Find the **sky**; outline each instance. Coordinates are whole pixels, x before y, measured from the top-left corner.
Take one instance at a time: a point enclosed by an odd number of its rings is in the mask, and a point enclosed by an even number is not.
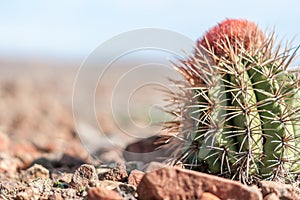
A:
[[[226,18],[243,18],[256,22],[263,30],[275,28],[279,39],[282,38],[289,40],[296,36],[293,44],[300,45],[300,18],[299,14],[300,0],[250,0],[246,1],[240,0],[188,0],[184,1],[172,0],[111,0],[107,1],[93,0],[51,0],[47,1],[33,0],[11,0],[0,2],[0,55],[41,55],[74,56],[85,57],[99,45],[116,35],[129,31],[142,28],[158,28],[172,30],[187,36],[193,40],[199,38],[210,28]]]

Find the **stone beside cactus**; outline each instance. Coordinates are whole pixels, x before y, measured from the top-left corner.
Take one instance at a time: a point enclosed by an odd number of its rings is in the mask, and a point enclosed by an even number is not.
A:
[[[282,49],[280,44],[276,46],[273,33],[268,36],[257,27],[255,23],[244,20],[228,19],[214,27],[203,36],[197,43],[194,54],[178,63],[173,63],[177,71],[184,77],[184,81],[174,81],[178,87],[178,91],[170,94],[172,105],[166,109],[174,116],[174,120],[164,123],[169,133],[165,141],[165,147],[173,151],[173,159],[184,163],[189,168],[223,176],[249,183],[262,179],[289,182],[293,181],[300,169],[299,139],[300,135],[300,94],[297,76],[287,70],[295,56],[297,49]]]

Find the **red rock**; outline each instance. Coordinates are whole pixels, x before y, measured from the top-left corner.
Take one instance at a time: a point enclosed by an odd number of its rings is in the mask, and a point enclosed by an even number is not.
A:
[[[161,169],[147,173],[143,177],[137,189],[137,192],[140,200],[161,199],[170,199],[174,200],[179,199],[200,199],[204,192],[208,192],[219,197],[221,199],[237,199],[258,200],[262,199],[261,193],[253,187],[249,187],[237,182],[211,175],[180,168],[172,167],[166,167]]]
[[[105,188],[101,187],[96,187],[98,188],[93,188],[88,191],[87,199],[88,198],[90,200],[114,200],[123,199],[118,193],[112,190],[109,190]]]
[[[141,171],[137,170],[133,170],[133,172],[132,170],[128,178],[128,184],[135,186],[138,186],[145,173]]]
[[[200,200],[219,200],[221,199],[216,196],[210,193],[206,192],[204,192],[201,197]]]
[[[280,200],[278,196],[274,193],[272,193],[268,194],[267,196],[265,196],[263,200]]]
[[[280,198],[278,199],[295,200],[300,200],[300,190],[296,188],[291,185],[285,184],[279,182],[269,181],[261,181],[259,185],[262,191],[263,196],[266,196],[272,193],[276,193],[274,194]]]
[[[10,141],[9,137],[5,134],[1,132],[0,133],[0,151],[6,151],[8,149],[10,142]]]

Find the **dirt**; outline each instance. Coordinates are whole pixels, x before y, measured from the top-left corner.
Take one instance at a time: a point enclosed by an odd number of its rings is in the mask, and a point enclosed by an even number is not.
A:
[[[114,190],[125,199],[136,199],[136,187],[127,184],[127,177],[131,167],[119,167],[124,164],[124,160],[121,149],[136,138],[120,134],[119,128],[113,121],[109,110],[100,103],[96,103],[97,117],[103,125],[102,129],[104,134],[97,143],[97,148],[92,152],[87,149],[81,140],[75,126],[72,109],[72,98],[73,86],[80,63],[31,61],[25,60],[0,60],[0,67],[0,186],[0,199],[86,199],[90,188],[94,188],[100,186]],[[102,101],[108,99],[113,85],[107,82],[97,91],[97,97]],[[81,178],[82,172],[81,168],[85,164],[94,167],[91,178]],[[105,141],[108,136],[118,141],[118,145],[109,144]],[[87,132],[86,137],[95,140]],[[133,129],[129,123],[125,128]],[[131,162],[131,166],[138,165]],[[83,122],[87,124],[89,120]],[[80,109],[85,110],[84,106]]]
[[[139,132],[139,138],[135,133],[131,135],[124,134],[112,119],[112,115],[106,104],[101,102],[109,98],[114,85],[108,81],[96,92],[96,99],[101,99],[95,105],[97,119],[101,121],[102,135],[95,140],[88,130],[96,128],[85,127],[84,137],[95,143],[91,152],[86,142],[82,142],[75,125],[72,109],[72,97],[73,85],[80,63],[68,63],[20,62],[14,62],[0,61],[0,199],[117,199],[143,199],[143,197],[138,197],[137,188],[149,166],[161,166],[161,163],[154,163],[142,157],[136,161],[130,159],[126,161],[123,156],[123,150],[131,143],[138,139],[150,137],[152,140],[154,134],[149,130]],[[150,89],[145,89],[138,97],[136,102],[141,108],[162,97],[161,96],[149,95]],[[121,103],[117,107],[117,113],[121,116],[125,115],[123,127],[128,131],[135,129],[136,124],[128,122]],[[136,122],[146,123],[144,114],[137,113],[135,117]],[[270,190],[264,189],[264,196],[272,196],[276,190]],[[143,149],[149,149],[154,148],[146,146],[143,142]],[[117,76],[112,76],[106,80],[115,80]],[[139,148],[134,142],[132,148]],[[84,123],[88,124],[88,119],[83,119]],[[286,189],[279,193],[285,194]],[[85,110],[84,104],[80,109]],[[107,142],[107,138],[114,142]]]

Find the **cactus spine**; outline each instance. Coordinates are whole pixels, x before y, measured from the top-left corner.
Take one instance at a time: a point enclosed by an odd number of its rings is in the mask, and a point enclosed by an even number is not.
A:
[[[295,56],[295,52],[288,49],[281,50],[281,46],[274,46],[274,35],[267,36],[253,23],[246,20],[235,20],[229,19],[212,28],[202,39],[197,42],[195,53],[179,63],[173,63],[177,71],[182,74],[185,80],[175,82],[179,87],[179,92],[172,94],[172,100],[177,105],[170,111],[175,117],[174,121],[164,123],[172,136],[166,141],[170,148],[175,148],[174,157],[194,169],[237,179],[250,184],[255,179],[278,179],[286,181],[293,179],[295,174],[299,172],[300,167],[299,156],[300,116],[299,99],[300,95],[297,77],[288,71],[288,67]]]

